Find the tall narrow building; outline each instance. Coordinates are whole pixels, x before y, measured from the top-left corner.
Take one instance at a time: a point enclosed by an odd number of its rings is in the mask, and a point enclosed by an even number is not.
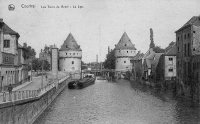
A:
[[[125,72],[129,70],[132,70],[132,63],[130,62],[131,58],[135,56],[136,54],[136,49],[134,44],[132,44],[132,43],[126,32],[124,32],[121,38],[118,43],[115,47],[115,55],[116,59],[115,64],[115,69],[116,71],[120,71]]]
[[[82,55],[82,51],[80,47],[77,43],[72,34],[70,33],[67,38],[64,42],[59,51],[59,70],[64,72],[75,73],[80,73],[81,71],[81,63]]]
[[[177,48],[176,53],[177,59],[176,63],[177,67],[177,85],[184,87],[185,89],[190,89],[185,87],[190,87],[192,88],[199,87],[194,85],[199,84],[200,80],[200,36],[200,16],[193,16],[189,21],[185,23],[182,27],[175,32],[176,34],[176,46]],[[177,89],[183,92],[184,93],[189,92],[191,91],[183,91],[183,88],[182,88]],[[193,91],[197,91],[194,89],[190,90]],[[192,82],[196,82],[192,84],[191,85]]]

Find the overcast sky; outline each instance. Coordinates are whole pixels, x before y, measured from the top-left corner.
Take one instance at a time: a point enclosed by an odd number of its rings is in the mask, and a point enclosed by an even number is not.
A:
[[[96,54],[99,54],[99,60],[103,61],[107,53],[107,47],[110,46],[112,50],[115,44],[117,44],[124,31],[126,31],[132,42],[136,46],[137,50],[141,50],[144,54],[148,50],[150,39],[149,29],[152,28],[154,32],[154,38],[155,44],[164,48],[172,41],[175,41],[175,31],[178,29],[192,17],[200,15],[200,0],[127,0],[0,0],[0,18],[3,18],[5,23],[9,25],[13,30],[17,31],[20,35],[19,43],[27,42],[27,44],[32,46],[37,51],[37,56],[41,49],[46,45],[56,44],[59,48],[67,37],[70,32],[71,32],[83,50],[83,61],[86,62],[96,61]],[[77,5],[85,7],[81,9],[63,8],[41,8],[41,6],[46,6],[51,5],[60,6],[62,5],[79,6]],[[8,11],[8,5],[13,3],[16,7],[14,11]],[[36,6],[35,8],[21,8],[22,4],[28,5],[32,4]]]

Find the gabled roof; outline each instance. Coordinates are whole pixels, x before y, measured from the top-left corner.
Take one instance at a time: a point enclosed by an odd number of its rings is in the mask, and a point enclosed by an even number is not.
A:
[[[153,66],[155,68],[156,68],[159,61],[160,57],[163,53],[158,53],[152,52],[152,53],[148,55],[145,59],[145,60],[149,69],[150,68]]]
[[[192,18],[179,29],[175,32],[177,32],[181,30],[186,27],[191,25],[200,26],[200,16],[193,16]]]
[[[158,64],[160,58],[163,53],[155,53],[155,54],[152,64],[154,68],[156,68]]]
[[[18,38],[20,36],[17,32],[12,29],[6,24],[2,21],[1,20],[2,25],[2,29],[5,35],[6,34],[17,35]]]
[[[141,60],[143,58],[144,54],[142,53],[137,53],[136,56],[135,56],[130,60]]]
[[[64,42],[60,49],[62,51],[66,50],[70,50],[81,51],[81,50],[80,46],[79,46],[71,33],[70,33],[67,38]]]
[[[172,47],[168,49],[165,53],[166,56],[176,56],[176,44],[175,43],[171,46]]]
[[[126,32],[124,32],[121,38],[118,43],[115,47],[115,49],[119,50],[120,49],[129,49],[136,50],[135,46],[133,45],[131,41]]]

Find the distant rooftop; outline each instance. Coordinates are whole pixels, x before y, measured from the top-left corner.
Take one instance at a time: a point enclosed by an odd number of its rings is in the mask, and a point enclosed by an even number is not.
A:
[[[141,60],[144,56],[144,54],[139,52],[135,55],[137,56],[135,56],[130,60]]]
[[[172,45],[167,47],[166,50],[165,55],[170,56],[176,56],[176,43],[172,44]]]
[[[200,26],[200,16],[193,16],[192,18],[179,29],[175,32],[177,32],[190,25]]]

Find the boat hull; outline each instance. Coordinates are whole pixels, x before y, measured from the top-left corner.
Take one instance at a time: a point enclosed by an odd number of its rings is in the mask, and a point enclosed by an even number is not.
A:
[[[77,88],[80,89],[84,88],[95,83],[95,78],[88,78],[86,79],[87,78],[80,80],[77,84]]]
[[[68,89],[76,89],[77,87],[77,82],[76,81],[72,81],[68,83]]]

